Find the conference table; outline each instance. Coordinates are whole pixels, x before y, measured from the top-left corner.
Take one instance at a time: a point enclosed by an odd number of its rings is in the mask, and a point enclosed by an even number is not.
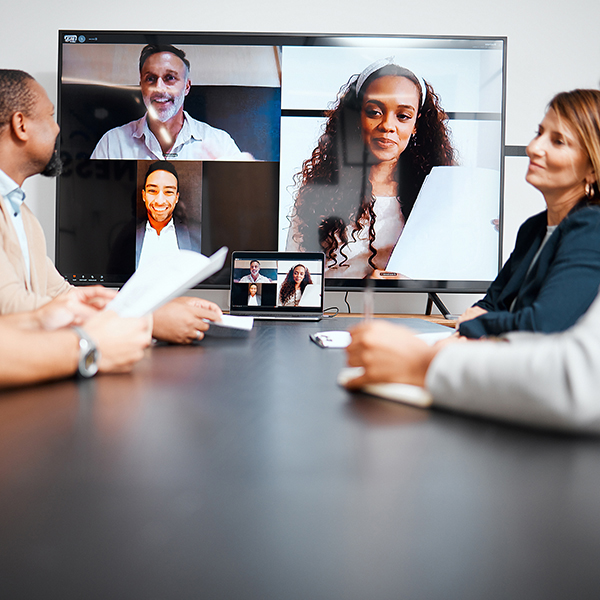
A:
[[[596,439],[532,430],[435,409],[426,410],[346,391],[336,384],[337,373],[345,364],[344,350],[320,348],[308,339],[311,332],[348,328],[358,320],[340,317],[319,322],[257,322],[247,337],[207,337],[195,346],[153,346],[130,375],[103,375],[90,380],[68,380],[0,392],[0,598],[122,599],[236,599],[287,600],[599,598],[600,592],[600,445]]]

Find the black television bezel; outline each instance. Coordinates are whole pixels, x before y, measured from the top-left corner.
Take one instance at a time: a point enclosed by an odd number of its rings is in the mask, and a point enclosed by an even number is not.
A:
[[[341,40],[369,39],[374,40],[425,40],[431,43],[450,42],[455,48],[457,42],[464,42],[467,47],[472,47],[473,42],[502,43],[502,80],[499,209],[498,272],[503,262],[504,199],[506,103],[507,36],[493,36],[422,34],[300,33],[236,32],[148,31],[101,30],[69,30],[58,30],[57,111],[57,116],[61,114],[62,51],[65,36],[85,36],[85,43],[123,43],[123,37],[127,37],[127,43],[138,44],[155,43],[159,44],[254,45],[281,46],[339,46]],[[374,290],[378,292],[451,293],[484,293],[492,281],[397,279],[393,280],[372,280]],[[365,288],[365,279],[347,279],[325,278],[325,291],[359,291]],[[57,177],[56,189],[55,257],[58,265],[59,255],[60,177]],[[198,285],[197,289],[229,289],[229,283],[213,283],[209,280]],[[91,285],[99,282],[95,279],[87,282],[79,281],[76,285]],[[119,283],[106,285],[118,287]],[[92,39],[99,36],[102,41]]]

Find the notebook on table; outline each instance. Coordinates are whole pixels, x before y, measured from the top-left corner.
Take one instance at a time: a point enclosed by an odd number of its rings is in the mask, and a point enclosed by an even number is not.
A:
[[[234,251],[232,257],[230,292],[230,314],[250,316],[259,319],[306,320],[319,320],[323,317],[324,304],[324,254],[320,252],[294,252],[264,251],[260,252]]]

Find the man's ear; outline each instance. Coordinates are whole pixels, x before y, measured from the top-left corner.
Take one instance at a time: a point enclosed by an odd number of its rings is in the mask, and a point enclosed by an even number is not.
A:
[[[12,132],[19,140],[23,141],[27,141],[29,137],[27,129],[26,116],[21,112],[15,112],[12,116],[10,122],[10,127]]]
[[[184,93],[185,96],[187,96],[190,90],[191,86],[191,80],[189,77],[186,82]]]

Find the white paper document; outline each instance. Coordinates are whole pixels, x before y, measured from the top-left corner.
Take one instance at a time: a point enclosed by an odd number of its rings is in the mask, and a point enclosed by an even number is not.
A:
[[[334,330],[336,331],[326,331],[310,334],[310,339],[322,348],[331,348],[338,349],[345,348],[351,343],[351,335],[349,331],[340,330],[342,331]]]
[[[429,345],[433,345],[437,342],[441,340],[445,339],[451,336],[455,333],[455,329],[450,328],[444,326],[447,331],[433,332],[422,333],[415,335],[424,341]]]
[[[240,316],[223,314],[221,322],[211,322],[211,325],[215,325],[228,328],[241,329],[248,331],[252,329],[253,325],[253,317],[249,316]]]
[[[209,328],[204,334],[208,336],[219,337],[243,337],[248,336],[249,332],[252,330],[254,318],[251,316],[241,316],[224,314],[221,321],[210,321],[204,320],[210,324]]]
[[[367,384],[361,387],[361,391],[385,399],[409,404],[421,407],[427,407],[431,406],[433,398],[427,390],[421,387],[409,384],[393,383],[381,383],[377,384]],[[349,367],[341,370],[337,380],[339,385],[344,386],[350,381],[364,374],[364,369],[361,367]]]
[[[474,280],[491,281],[496,277],[498,269],[499,234],[496,228],[499,212],[498,184],[500,177],[500,172],[489,168],[447,167],[435,167],[426,178],[414,206],[387,265],[385,270],[399,273],[411,279],[432,280]]]
[[[180,250],[162,255],[147,263],[142,264],[124,285],[114,299],[108,304],[106,308],[114,311],[122,317],[141,317],[154,311],[161,306],[199,283],[218,271],[223,267],[228,251],[227,247],[223,247],[210,257],[188,250]]]

